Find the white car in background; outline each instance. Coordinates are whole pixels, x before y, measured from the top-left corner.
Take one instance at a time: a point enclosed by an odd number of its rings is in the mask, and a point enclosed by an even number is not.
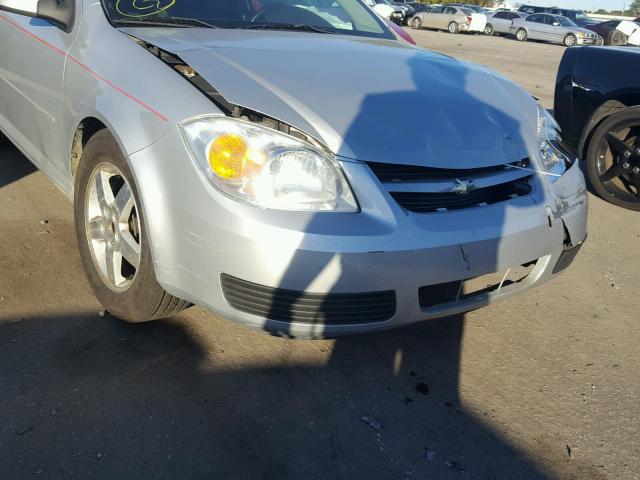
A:
[[[389,0],[365,0],[365,3],[376,13],[382,18],[390,20],[394,22],[401,23],[401,19],[404,17],[404,13],[399,7],[395,5]]]
[[[637,22],[631,21],[625,21],[619,22],[621,23],[615,28],[620,31],[627,36],[627,44],[629,45],[640,46],[640,27]]]

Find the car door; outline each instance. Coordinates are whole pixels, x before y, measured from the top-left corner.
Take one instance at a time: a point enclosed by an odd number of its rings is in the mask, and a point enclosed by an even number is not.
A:
[[[65,133],[62,118],[64,103],[62,92],[66,54],[77,36],[82,10],[82,0],[76,0],[76,21],[69,33],[48,21],[0,11],[0,95],[2,102],[0,106],[0,120],[3,129],[17,146],[35,164],[61,186],[68,181],[68,159],[63,158]]]
[[[488,24],[489,22],[493,27],[495,32],[500,33],[504,33],[508,32],[509,24],[510,26],[510,21],[507,21],[507,12],[498,12],[492,15],[488,20]]]
[[[529,16],[526,20],[526,24],[528,31],[528,35],[530,39],[535,40],[545,40],[544,23],[544,14],[534,14]]]
[[[423,21],[423,26],[430,28],[439,28],[438,26],[441,20],[439,20],[443,13],[444,7],[437,7],[430,13],[426,13],[422,15]]]
[[[445,7],[445,13],[442,17],[442,22],[440,28],[444,29],[448,29],[448,27],[451,22],[456,20],[456,15],[458,14],[458,10],[456,8],[452,7]]]
[[[545,19],[546,39],[552,42],[562,42],[565,34],[565,28],[561,26],[555,16],[549,15],[545,15]]]

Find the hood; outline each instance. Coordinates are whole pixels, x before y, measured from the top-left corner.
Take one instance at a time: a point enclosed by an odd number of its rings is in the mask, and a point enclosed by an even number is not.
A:
[[[262,113],[289,124],[321,141],[339,156],[357,160],[431,166],[441,168],[474,168],[516,161],[527,157],[527,136],[534,133],[536,118],[535,101],[520,88],[483,68],[410,46],[403,42],[334,35],[295,32],[216,29],[179,29],[139,28],[122,31],[177,55],[202,75],[227,101]]]

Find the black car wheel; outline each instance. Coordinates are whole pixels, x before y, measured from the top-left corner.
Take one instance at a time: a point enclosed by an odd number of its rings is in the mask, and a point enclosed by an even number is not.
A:
[[[612,204],[633,210],[640,211],[640,107],[631,107],[623,110],[609,117],[598,127],[593,135],[587,154],[587,173],[592,186],[601,197]]]
[[[598,35],[596,39],[595,45],[597,46],[601,46],[604,45],[604,38],[600,35]]]
[[[411,25],[413,29],[420,29],[421,27],[421,22],[420,18],[414,17],[416,18],[413,18]]]
[[[491,36],[493,35],[495,31],[493,26],[491,24],[487,24],[485,28],[484,33],[486,35]]]

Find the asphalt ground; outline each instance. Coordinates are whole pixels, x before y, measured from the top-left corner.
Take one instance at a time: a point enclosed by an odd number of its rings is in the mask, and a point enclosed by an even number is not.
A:
[[[269,337],[221,319],[196,306],[174,318],[143,325],[126,325],[109,316],[103,317],[82,272],[73,234],[72,208],[66,198],[13,147],[0,149],[0,479],[44,478],[113,479],[539,479],[640,479],[639,272],[640,216],[591,197],[590,237],[574,265],[559,278],[519,296],[466,315],[429,322],[389,332],[323,341],[298,341]],[[551,107],[555,75],[564,47],[520,42],[504,38],[411,31],[421,46],[490,66],[513,79]]]

